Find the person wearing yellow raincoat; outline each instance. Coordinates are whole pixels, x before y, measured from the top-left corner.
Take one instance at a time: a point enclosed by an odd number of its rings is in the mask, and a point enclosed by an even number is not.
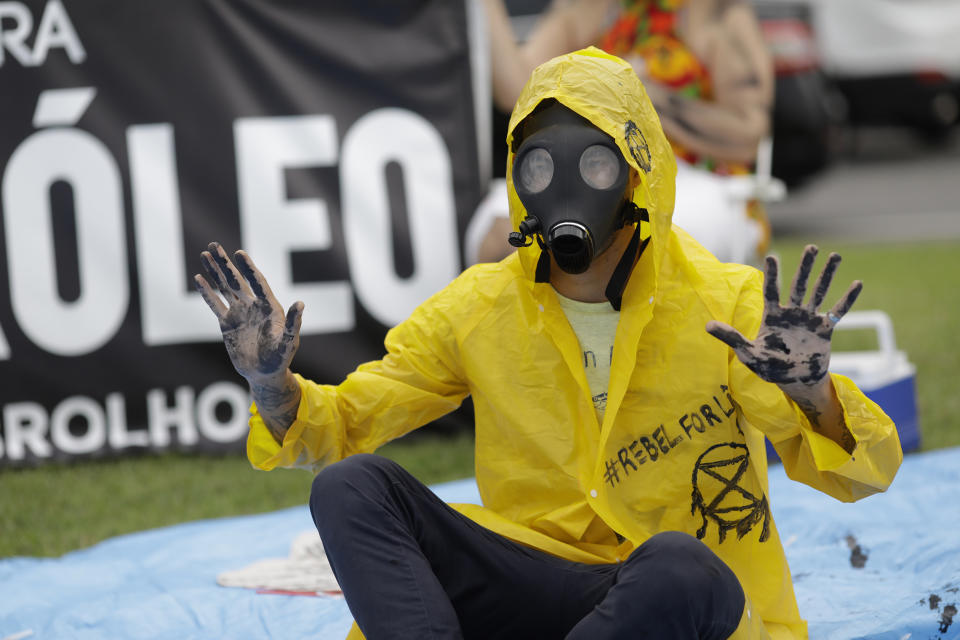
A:
[[[351,611],[368,637],[453,638],[806,638],[768,495],[764,435],[774,444],[789,476],[847,502],[886,490],[903,458],[894,423],[846,377],[827,373],[831,329],[860,293],[857,281],[827,314],[818,311],[840,257],[832,254],[806,302],[806,285],[816,250],[808,246],[786,303],[780,305],[776,260],[768,258],[766,275],[751,267],[719,262],[672,222],[675,163],[656,115],[635,72],[621,59],[589,47],[538,66],[516,104],[509,126],[508,183],[516,252],[499,263],[472,266],[387,334],[383,360],[363,364],[339,385],[318,385],[292,373],[288,366],[297,346],[302,302],[284,311],[245,252],[230,257],[214,242],[201,258],[207,277],[196,276],[197,287],[218,318],[232,363],[248,381],[255,401],[246,453],[260,469],[306,466],[317,470],[310,507]],[[456,408],[468,394],[473,398],[476,426],[476,478],[483,504],[449,508],[392,462],[365,453]],[[597,232],[608,221],[558,218],[543,194],[554,188],[584,189],[583,180],[598,191],[621,191],[612,232]],[[563,155],[574,142],[588,151]]]

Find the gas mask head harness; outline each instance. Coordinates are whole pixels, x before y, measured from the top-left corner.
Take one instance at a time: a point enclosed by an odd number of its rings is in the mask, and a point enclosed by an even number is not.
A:
[[[638,208],[629,197],[630,168],[613,139],[581,116],[554,100],[547,100],[523,121],[523,139],[516,149],[512,174],[515,189],[528,214],[507,240],[515,247],[529,246],[536,239],[542,251],[537,267],[536,282],[549,282],[550,254],[561,270],[573,274],[585,273],[593,260],[611,245],[618,230],[627,225],[647,219],[646,211]],[[607,297],[618,310],[627,279],[638,255],[639,225],[607,288]],[[640,253],[648,242],[648,237],[639,248]]]

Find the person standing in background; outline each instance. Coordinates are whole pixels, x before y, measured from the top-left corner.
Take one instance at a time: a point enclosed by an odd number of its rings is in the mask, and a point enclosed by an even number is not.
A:
[[[751,6],[745,0],[554,0],[543,13],[523,43],[517,43],[503,0],[485,0],[490,34],[493,98],[497,108],[509,112],[529,74],[540,62],[592,43],[629,61],[640,78],[660,118],[664,130],[678,160],[678,194],[674,220],[723,261],[757,264],[769,248],[770,228],[762,202],[751,199],[742,179],[752,173],[760,144],[769,135],[774,79],[772,61]],[[480,207],[468,233],[468,262],[497,261],[512,250],[506,241],[510,229],[503,186],[498,185]]]

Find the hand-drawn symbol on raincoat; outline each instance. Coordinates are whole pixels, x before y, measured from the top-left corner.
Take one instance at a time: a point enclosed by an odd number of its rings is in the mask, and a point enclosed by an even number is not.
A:
[[[624,132],[626,143],[632,156],[642,170],[648,173],[652,167],[652,155],[648,145],[646,139],[638,126],[631,120],[626,123]]]
[[[724,542],[727,531],[734,529],[739,540],[763,519],[759,542],[768,540],[770,516],[766,496],[761,494],[759,498],[740,485],[749,465],[749,455],[746,445],[737,443],[720,443],[712,446],[699,456],[694,466],[692,477],[692,496],[691,515],[699,511],[702,517],[702,525],[696,533],[698,539],[704,539],[709,519],[718,524],[719,542]]]

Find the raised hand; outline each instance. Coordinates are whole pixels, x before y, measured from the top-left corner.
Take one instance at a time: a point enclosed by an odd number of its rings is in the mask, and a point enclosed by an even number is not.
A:
[[[193,279],[204,300],[218,318],[227,352],[236,370],[246,379],[265,425],[278,443],[283,444],[285,434],[297,415],[301,393],[298,383],[288,368],[298,347],[303,305],[300,301],[295,302],[285,314],[266,281],[245,252],[237,251],[234,255],[236,267],[218,243],[214,242],[201,255],[202,266],[210,281],[198,274]],[[224,298],[218,295],[211,282]]]
[[[221,246],[214,241],[200,256],[207,279],[197,273],[194,278],[195,284],[204,300],[218,318],[227,352],[235,368],[252,386],[259,385],[279,386],[299,345],[299,333],[304,303],[296,301],[285,314],[266,281],[243,250],[234,253],[236,267]]]
[[[834,326],[848,312],[862,289],[862,283],[856,280],[828,313],[822,315],[818,310],[826,295],[841,257],[835,253],[830,254],[827,263],[815,284],[809,301],[804,305],[808,279],[818,251],[816,246],[808,245],[804,251],[801,262],[792,284],[788,304],[781,306],[778,279],[778,261],[773,256],[767,256],[764,286],[764,312],[762,322],[756,339],[751,341],[730,325],[716,321],[709,321],[705,328],[710,334],[729,345],[743,363],[764,380],[777,384],[793,397],[804,386],[810,387],[818,385],[827,374],[830,354],[830,342]]]

